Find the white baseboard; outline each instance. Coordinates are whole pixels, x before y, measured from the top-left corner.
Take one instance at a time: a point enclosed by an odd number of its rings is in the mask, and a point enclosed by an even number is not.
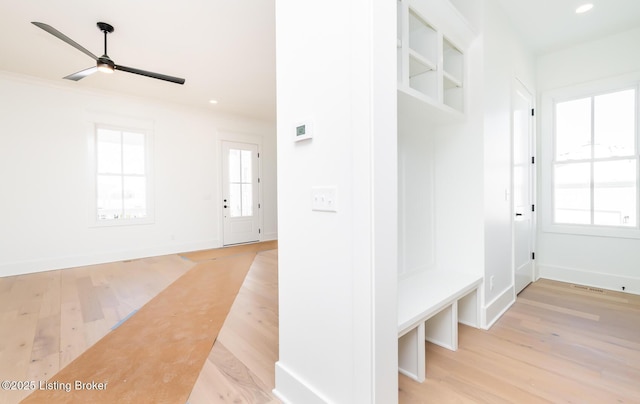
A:
[[[30,260],[8,263],[0,263],[0,277],[19,275],[69,268],[135,259],[207,249],[222,247],[220,240],[208,240],[204,241],[178,244],[173,243],[160,246],[137,249],[114,251],[105,251],[67,256],[53,257],[34,260]]]
[[[599,272],[589,271],[583,269],[563,267],[543,264],[537,264],[539,276],[542,278],[604,289],[616,291],[623,291],[621,287],[625,287],[624,292],[640,295],[640,277],[621,276]]]
[[[514,290],[513,286],[510,286],[501,293],[491,302],[484,306],[482,316],[482,328],[487,330],[512,306],[515,301],[514,296]]]
[[[261,241],[266,241],[277,240],[278,238],[278,233],[276,232],[272,232],[274,233],[264,233],[262,236]]]
[[[326,404],[330,402],[298,376],[279,361],[275,365],[275,388],[272,393],[285,404],[296,404],[300,403],[311,404]]]

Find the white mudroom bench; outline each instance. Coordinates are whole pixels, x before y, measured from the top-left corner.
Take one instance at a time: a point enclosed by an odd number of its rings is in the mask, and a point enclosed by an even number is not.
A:
[[[400,372],[419,382],[424,382],[426,369],[425,354],[425,340],[454,351],[458,349],[458,322],[478,328],[480,323],[480,293],[479,288],[483,280],[482,276],[462,272],[434,270],[418,272],[398,281],[398,359]]]

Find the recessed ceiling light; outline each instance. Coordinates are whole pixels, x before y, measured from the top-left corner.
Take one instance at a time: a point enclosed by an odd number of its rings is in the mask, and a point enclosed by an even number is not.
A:
[[[578,7],[575,12],[578,14],[581,14],[586,12],[592,9],[593,8],[593,4],[589,3],[585,4],[584,4]]]
[[[216,100],[212,99],[208,101],[210,102],[208,103],[212,104],[216,104],[219,102]]]

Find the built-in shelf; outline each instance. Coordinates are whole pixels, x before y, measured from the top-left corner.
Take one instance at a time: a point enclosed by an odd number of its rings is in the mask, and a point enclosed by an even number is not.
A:
[[[410,71],[409,76],[412,77],[423,73],[429,71],[433,71],[437,70],[437,65],[433,62],[425,58],[418,53],[413,50],[414,49],[409,49],[409,55]]]
[[[468,24],[447,0],[431,0],[427,2],[420,0],[398,0],[398,9],[397,53],[398,61],[398,89],[427,103],[426,108],[434,108],[447,111],[453,109],[463,114],[465,110],[465,55],[459,38],[470,38]],[[450,31],[442,30],[441,26],[447,27]]]
[[[464,111],[464,91],[463,87],[464,67],[464,54],[450,40],[443,36],[443,103],[457,110]]]
[[[439,102],[419,91],[409,87],[404,89],[398,89],[398,102],[399,116],[405,117],[410,116],[417,121],[421,122],[426,126],[430,124],[441,124],[459,122],[464,119],[464,115],[461,111],[450,106],[442,102]]]
[[[459,88],[463,87],[462,82],[459,78],[455,77],[449,73],[445,71],[444,73],[443,71],[443,81],[444,79],[443,85],[445,90],[453,88]]]
[[[408,14],[408,22],[409,26],[408,35],[408,42],[409,48],[414,55],[418,55],[429,64],[434,65],[435,66],[438,59],[438,33],[434,28],[416,13],[413,9],[409,7]]]
[[[464,72],[464,57],[462,52],[445,37],[443,39],[443,71],[448,78],[453,82],[457,82],[462,83],[462,79]],[[463,85],[457,85],[460,87]]]
[[[471,27],[450,0],[397,0],[398,21],[397,45],[398,79],[397,104],[398,144],[398,302],[399,370],[421,382],[424,377],[424,339],[455,350],[457,346],[457,320],[476,327],[480,324],[482,266],[471,270],[468,278],[451,265],[451,256],[461,250],[457,238],[453,242],[448,234],[443,235],[437,231],[447,219],[437,214],[459,196],[458,190],[436,185],[450,181],[450,168],[459,164],[459,154],[456,149],[458,128],[455,124],[465,121],[468,89],[466,51],[470,48],[475,35]],[[448,139],[440,139],[452,133],[455,143],[447,143]]]

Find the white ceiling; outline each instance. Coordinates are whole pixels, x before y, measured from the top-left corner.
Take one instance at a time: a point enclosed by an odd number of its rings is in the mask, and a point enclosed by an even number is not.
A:
[[[523,37],[534,50],[537,55],[548,53],[606,36],[631,29],[640,26],[640,0],[498,0],[512,21],[515,28],[521,32]],[[592,3],[595,7],[590,11],[580,15],[575,14],[576,7],[586,3]]]
[[[157,0],[116,0],[98,1],[76,0],[0,0],[0,70],[60,81],[61,85],[83,88],[97,88],[194,105],[218,111],[238,114],[258,119],[275,120],[275,41],[274,0],[197,0],[179,1]],[[33,25],[31,20],[49,24],[98,56],[103,55],[103,35],[95,25],[100,20],[115,26],[115,32],[108,37],[108,54],[115,63],[145,70],[185,78],[187,83],[180,85],[118,71],[111,75],[96,73],[77,82],[61,79],[65,76],[96,64],[92,59],[55,37]],[[217,105],[208,104],[210,99],[219,100]]]
[[[83,0],[0,0],[0,70],[54,80],[64,86],[101,89],[177,102],[260,119],[275,120],[275,39],[274,0],[190,0],[181,2],[164,0],[109,0],[100,2]],[[591,12],[577,16],[574,8],[588,0],[498,0],[517,29],[539,55],[603,36],[640,26],[640,0],[589,0],[596,5]],[[94,74],[78,82],[62,80],[64,76],[92,66],[92,59],[30,23],[37,20],[49,24],[99,56],[103,53],[103,36],[95,25],[100,20],[115,26],[115,32],[109,35],[108,55],[118,64],[169,75],[187,78],[184,86],[117,71],[112,75]],[[217,105],[208,104],[209,99],[219,100]]]

